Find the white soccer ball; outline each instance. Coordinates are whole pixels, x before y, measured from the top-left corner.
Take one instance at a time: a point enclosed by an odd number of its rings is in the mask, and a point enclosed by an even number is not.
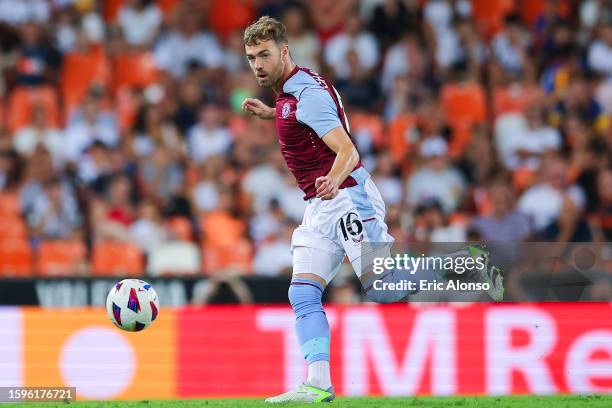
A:
[[[114,285],[107,296],[106,307],[109,318],[116,326],[123,330],[130,331],[141,331],[147,327],[156,320],[159,310],[159,302],[157,294],[150,284],[142,280],[136,279],[124,279]]]

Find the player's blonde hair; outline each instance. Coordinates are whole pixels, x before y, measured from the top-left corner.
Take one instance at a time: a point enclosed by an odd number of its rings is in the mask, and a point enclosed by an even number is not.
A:
[[[279,44],[286,44],[288,43],[285,25],[274,18],[267,16],[263,16],[246,28],[243,36],[244,44],[249,46],[256,45],[263,41],[272,40]]]

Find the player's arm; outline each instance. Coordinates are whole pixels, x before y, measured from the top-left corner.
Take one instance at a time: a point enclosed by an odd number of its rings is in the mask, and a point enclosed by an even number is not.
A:
[[[317,197],[326,200],[332,199],[338,194],[338,190],[343,181],[347,178],[359,161],[359,155],[353,143],[347,134],[343,127],[337,127],[328,132],[322,139],[327,146],[336,153],[336,157],[331,169],[327,175],[317,178],[314,185],[317,189]]]
[[[275,118],[275,109],[268,106],[258,99],[252,98],[246,98],[242,103],[242,109],[247,112],[254,116],[256,116],[261,119],[270,120]]]

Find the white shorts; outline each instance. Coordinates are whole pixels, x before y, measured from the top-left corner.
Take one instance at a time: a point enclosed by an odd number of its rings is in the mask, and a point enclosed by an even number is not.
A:
[[[362,167],[350,173],[357,182],[356,186],[340,189],[338,194],[333,200],[310,199],[306,209],[302,223],[293,233],[292,244],[294,273],[313,273],[323,278],[328,283],[333,279],[344,256],[348,258],[360,278],[361,268],[357,265],[362,255],[368,252],[368,243],[391,243],[395,239],[387,233],[388,228],[385,222],[385,205],[379,192],[367,171]],[[305,252],[301,247],[312,249]],[[321,257],[327,257],[324,261]]]

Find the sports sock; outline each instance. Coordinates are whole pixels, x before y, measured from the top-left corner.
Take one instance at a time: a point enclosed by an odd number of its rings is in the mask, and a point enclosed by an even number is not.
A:
[[[320,360],[310,363],[308,366],[308,376],[306,382],[306,384],[325,390],[327,390],[332,386],[331,382],[330,371],[330,366],[329,361],[325,360]]]
[[[324,288],[320,283],[309,279],[294,278],[291,283],[289,291],[289,299],[296,315],[296,332],[304,357],[309,365],[307,384],[327,390],[331,385],[329,370],[330,348],[330,340],[329,325],[321,301]]]

